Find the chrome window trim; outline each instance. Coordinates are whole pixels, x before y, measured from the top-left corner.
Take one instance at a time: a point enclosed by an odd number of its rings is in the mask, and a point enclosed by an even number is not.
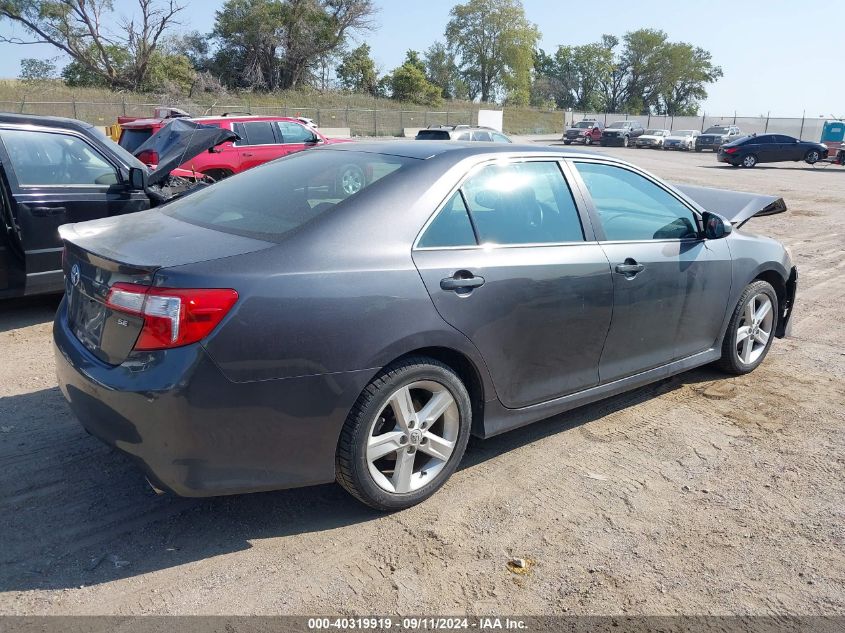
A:
[[[476,250],[480,249],[489,250],[499,248],[551,246],[576,245],[596,242],[585,239],[580,241],[504,244],[490,243],[461,246],[437,247],[420,247],[419,242],[429,227],[445,206],[462,187],[466,181],[482,169],[492,164],[501,163],[548,162],[556,164],[559,170],[564,183],[572,198],[576,211],[583,235],[586,235],[583,222],[574,192],[561,165],[561,161],[566,159],[562,156],[529,156],[509,156],[505,158],[489,158],[475,165],[466,173],[462,177],[437,206],[418,233],[412,245],[411,251],[454,250]],[[468,215],[472,212],[467,208]]]

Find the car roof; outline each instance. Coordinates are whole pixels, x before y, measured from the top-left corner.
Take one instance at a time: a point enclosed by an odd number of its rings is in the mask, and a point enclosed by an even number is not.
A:
[[[546,145],[510,144],[483,142],[435,140],[430,141],[402,140],[393,141],[369,141],[327,145],[308,151],[340,151],[363,152],[397,156],[423,160],[441,156],[451,156],[456,162],[465,158],[478,155],[502,156],[529,155],[563,157],[580,157],[591,156],[623,162],[595,152],[567,149]]]
[[[92,130],[94,126],[86,122],[70,118],[24,114],[6,113],[0,112],[0,123],[8,123],[22,125],[32,125],[67,129],[79,131],[83,130],[86,131]]]

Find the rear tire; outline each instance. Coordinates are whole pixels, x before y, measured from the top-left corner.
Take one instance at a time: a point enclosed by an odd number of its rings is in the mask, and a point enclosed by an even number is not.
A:
[[[778,299],[774,289],[768,282],[757,280],[747,286],[740,297],[729,322],[722,344],[722,356],[716,364],[721,370],[734,375],[743,375],[752,371],[763,362],[772,344],[777,323],[778,309]]]
[[[745,168],[753,168],[757,163],[757,159],[756,155],[752,154],[748,154],[741,159],[741,166]]]
[[[470,433],[472,410],[468,390],[452,369],[436,360],[425,357],[411,357],[384,368],[366,387],[350,412],[341,432],[336,457],[336,479],[347,491],[366,505],[381,511],[393,511],[405,509],[421,502],[436,492],[455,471],[464,453]]]

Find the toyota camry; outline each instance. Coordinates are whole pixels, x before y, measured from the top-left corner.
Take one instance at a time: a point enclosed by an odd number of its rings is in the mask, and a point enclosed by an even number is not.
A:
[[[486,438],[710,362],[732,374],[749,373],[763,361],[775,338],[788,334],[798,275],[784,246],[741,228],[750,217],[786,211],[781,198],[669,184],[627,163],[605,156],[546,148],[473,143],[391,142],[327,146],[269,163],[151,211],[62,226],[66,291],[53,326],[60,387],[85,430],[134,457],[156,488],[191,497],[278,489],[337,481],[362,502],[382,510],[400,510],[431,496],[459,466],[470,434]],[[352,192],[331,185],[353,167],[362,184]]]

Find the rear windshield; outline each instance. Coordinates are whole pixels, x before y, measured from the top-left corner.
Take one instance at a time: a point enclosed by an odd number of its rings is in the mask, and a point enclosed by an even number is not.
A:
[[[128,151],[133,152],[141,145],[152,136],[153,132],[152,128],[141,128],[137,129],[125,128],[120,136],[119,145]]]
[[[416,140],[449,140],[450,136],[449,132],[444,130],[422,130],[416,135]]]
[[[615,122],[608,126],[608,128],[618,129],[626,127],[629,124],[626,122]]]
[[[582,129],[591,128],[595,126],[595,122],[582,121],[577,123],[574,127],[580,129]]]
[[[322,150],[310,150],[259,166],[169,203],[162,212],[182,220],[217,230],[270,241],[279,241],[288,233],[341,206],[363,189],[419,161],[411,158],[365,152]]]
[[[676,131],[672,131],[671,135],[676,136],[688,136],[693,135],[697,132],[696,131],[690,130],[680,130]]]

